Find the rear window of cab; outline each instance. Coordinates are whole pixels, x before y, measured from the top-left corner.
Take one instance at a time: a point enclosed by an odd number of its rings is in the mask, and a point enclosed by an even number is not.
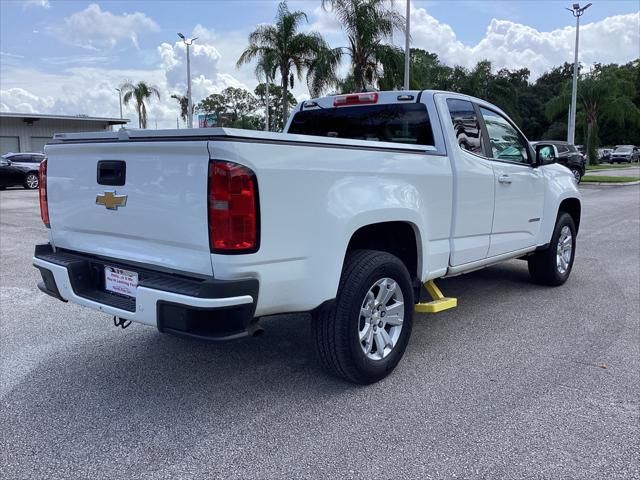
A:
[[[386,104],[345,106],[329,108],[316,108],[312,110],[297,112],[293,118],[287,133],[336,138],[434,146],[434,137],[426,106],[420,102],[410,104]]]

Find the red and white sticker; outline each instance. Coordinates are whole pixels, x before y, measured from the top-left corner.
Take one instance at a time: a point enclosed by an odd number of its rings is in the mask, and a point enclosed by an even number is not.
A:
[[[138,274],[135,272],[125,270],[114,267],[107,266],[105,269],[105,290],[112,292],[117,293],[135,298],[138,284]]]

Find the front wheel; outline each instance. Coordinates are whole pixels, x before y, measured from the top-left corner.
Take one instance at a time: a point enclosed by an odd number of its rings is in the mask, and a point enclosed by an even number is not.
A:
[[[575,224],[571,216],[567,213],[561,212],[558,216],[550,244],[546,249],[537,252],[528,258],[528,267],[530,275],[534,282],[545,285],[554,286],[558,286],[564,284],[569,277],[571,272],[575,256],[576,238],[576,231]]]
[[[369,250],[357,250],[349,253],[345,261],[336,300],[330,308],[319,312],[313,317],[312,328],[317,355],[323,367],[331,373],[354,383],[369,384],[383,379],[394,369],[404,354],[411,333],[414,307],[414,296],[410,277],[406,267],[397,257],[385,252]]]
[[[36,173],[30,173],[25,177],[24,184],[24,188],[29,189],[34,189],[38,188],[39,182],[38,174]]]

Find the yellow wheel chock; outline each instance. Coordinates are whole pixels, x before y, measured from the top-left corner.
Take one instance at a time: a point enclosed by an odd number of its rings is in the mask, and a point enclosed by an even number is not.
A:
[[[432,299],[432,301],[424,303],[417,303],[415,306],[415,311],[419,313],[437,313],[449,309],[457,307],[457,298],[445,297],[438,287],[437,287],[432,279],[423,284],[425,288]]]

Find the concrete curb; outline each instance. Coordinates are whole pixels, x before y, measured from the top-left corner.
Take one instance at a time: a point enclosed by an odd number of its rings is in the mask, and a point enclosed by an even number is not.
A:
[[[640,184],[640,181],[625,182],[621,183],[611,182],[596,182],[582,181],[580,185],[590,185],[611,186],[625,186],[636,185]]]

